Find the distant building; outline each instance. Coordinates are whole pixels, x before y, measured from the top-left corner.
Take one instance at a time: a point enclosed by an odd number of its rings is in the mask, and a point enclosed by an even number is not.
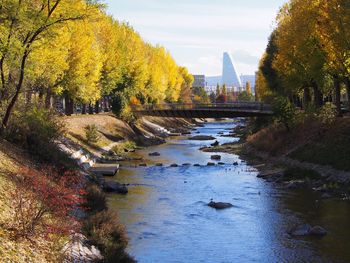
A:
[[[222,85],[224,85],[224,84],[229,87],[233,87],[238,88],[242,87],[241,79],[239,77],[235,68],[233,64],[233,61],[229,53],[225,52],[223,55],[223,68],[222,81]]]
[[[199,88],[203,87],[203,89],[206,85],[206,80],[205,75],[193,75],[194,79],[194,81],[192,85],[193,88]]]

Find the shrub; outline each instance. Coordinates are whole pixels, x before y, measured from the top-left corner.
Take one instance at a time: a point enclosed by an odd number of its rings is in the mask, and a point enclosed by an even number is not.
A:
[[[27,149],[33,154],[33,156],[39,157],[40,160],[46,162],[53,162],[59,165],[71,166],[74,163],[63,153],[59,149],[55,142],[64,132],[64,126],[62,122],[58,117],[54,111],[40,108],[34,108],[28,111],[21,112],[16,111],[12,117],[10,123],[6,128],[4,136],[8,140],[14,143],[18,144]]]
[[[333,123],[336,119],[337,113],[336,107],[333,103],[327,102],[320,110],[318,116],[319,120],[324,124],[329,125]]]
[[[37,235],[49,238],[51,234],[61,235],[66,234],[73,230],[76,230],[79,226],[71,215],[74,209],[82,204],[84,200],[79,196],[83,193],[80,187],[81,183],[81,176],[75,172],[66,172],[61,175],[58,172],[51,168],[39,171],[29,168],[23,168],[13,176],[13,180],[16,186],[13,190],[9,190],[12,203],[13,218],[8,227],[14,232],[14,238],[25,238],[29,239],[33,236]]]
[[[105,262],[136,262],[125,252],[128,242],[124,228],[117,220],[117,215],[107,211],[103,211],[91,216],[84,224],[83,230],[85,234],[93,244],[97,246],[101,251],[105,259]]]
[[[242,101],[251,102],[255,100],[255,97],[250,93],[246,91],[242,91],[244,92],[240,92],[238,96],[238,101]]]
[[[275,118],[276,118],[278,122],[283,123],[286,128],[289,131],[291,127],[295,122],[296,116],[296,111],[294,106],[288,99],[288,98],[283,97],[279,97],[274,100],[273,105],[273,109],[275,114]]]
[[[98,186],[94,184],[92,184],[86,187],[86,194],[84,197],[86,201],[85,205],[84,206],[89,213],[93,214],[97,212],[100,212],[107,209],[107,205],[106,196]]]
[[[116,92],[112,98],[112,110],[114,114],[118,117],[121,117],[123,111],[126,106],[127,106],[128,102],[127,98],[126,97],[123,93],[119,92]]]
[[[86,138],[89,144],[90,143],[97,143],[100,138],[98,131],[98,129],[96,125],[94,124],[90,125],[86,125],[84,129],[85,129]]]
[[[115,146],[114,146],[112,150],[118,155],[121,156],[125,154],[125,150],[132,150],[136,148],[136,143],[132,141],[126,141],[124,142],[119,144]]]

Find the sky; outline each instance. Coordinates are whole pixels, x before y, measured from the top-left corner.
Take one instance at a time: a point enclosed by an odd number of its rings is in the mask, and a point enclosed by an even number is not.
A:
[[[128,22],[136,31],[140,33],[144,40],[155,45],[162,45],[170,52],[178,64],[187,67],[192,74],[203,74],[207,76],[220,76],[222,71],[222,60],[223,52],[228,51],[232,56],[238,74],[246,74],[253,75],[257,69],[259,61],[266,47],[268,38],[274,27],[274,21],[278,11],[286,0],[105,0],[108,6],[108,13],[118,20]]]

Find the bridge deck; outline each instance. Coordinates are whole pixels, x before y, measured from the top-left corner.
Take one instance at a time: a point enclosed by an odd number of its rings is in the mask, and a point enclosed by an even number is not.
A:
[[[133,110],[134,114],[138,116],[147,116],[170,117],[193,118],[223,118],[246,117],[271,116],[273,113],[270,105],[262,103],[252,102],[235,102],[237,103],[215,104],[172,104],[150,105],[146,105],[134,107]]]

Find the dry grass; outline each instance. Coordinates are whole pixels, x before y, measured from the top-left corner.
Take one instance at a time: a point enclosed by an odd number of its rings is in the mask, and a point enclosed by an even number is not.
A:
[[[259,151],[266,152],[273,156],[288,156],[301,161],[323,165],[329,165],[336,169],[350,171],[350,165],[348,157],[350,155],[350,118],[337,119],[331,126],[325,125],[314,119],[310,118],[300,122],[288,132],[282,125],[274,124],[252,135],[247,138],[247,144]]]
[[[26,153],[9,143],[4,141],[0,141],[0,189],[1,193],[0,200],[0,262],[58,262],[60,244],[55,241],[49,241],[34,237],[32,241],[24,240],[13,240],[12,232],[5,228],[6,223],[12,220],[11,214],[12,204],[11,200],[8,194],[8,189],[13,189],[16,187],[12,182],[10,177],[20,166],[34,166],[34,164],[30,162]]]
[[[131,139],[136,136],[134,132],[129,125],[122,121],[116,118],[112,115],[106,114],[100,114],[98,115],[81,115],[66,117],[63,118],[66,128],[67,132],[66,136],[74,142],[80,145],[89,151],[93,153],[99,150],[99,148],[104,147],[116,142],[123,140],[127,140]],[[88,125],[96,125],[100,137],[97,143],[93,144],[87,142],[85,131],[84,128]]]
[[[248,144],[252,146],[259,151],[263,151],[267,152],[272,155],[287,155],[291,152],[303,146],[317,137],[319,133],[324,131],[325,127],[321,123],[314,119],[308,118],[301,121],[288,131],[286,129],[283,124],[273,124],[266,128],[248,137],[247,140]]]

